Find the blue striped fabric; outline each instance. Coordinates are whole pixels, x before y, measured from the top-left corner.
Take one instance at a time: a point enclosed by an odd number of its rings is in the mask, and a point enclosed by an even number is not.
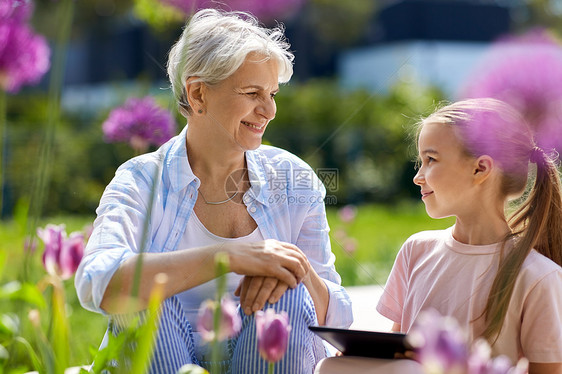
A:
[[[240,373],[268,373],[268,362],[261,357],[257,349],[257,335],[254,315],[247,316],[238,308],[243,321],[241,333],[229,342],[225,359],[215,366],[211,361],[199,362],[196,357],[191,324],[186,319],[180,304],[175,296],[164,301],[162,309],[159,328],[150,368],[150,374],[163,374],[176,373],[183,365],[192,363],[204,367],[213,374]],[[301,284],[295,289],[289,289],[281,299],[275,304],[267,304],[264,309],[272,308],[277,312],[284,311],[288,313],[291,327],[287,351],[283,359],[275,364],[275,373],[297,374],[302,373],[313,373],[316,363],[328,354],[320,338],[309,330],[308,326],[317,324],[316,314],[312,300],[305,286]],[[119,326],[123,326],[126,321],[122,316],[113,316],[113,333],[119,333]]]

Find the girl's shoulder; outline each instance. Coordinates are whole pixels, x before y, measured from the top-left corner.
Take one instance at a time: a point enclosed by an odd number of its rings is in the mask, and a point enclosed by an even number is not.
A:
[[[447,251],[447,249],[450,245],[450,239],[452,236],[449,228],[444,230],[431,230],[418,232],[410,236],[404,243],[398,255],[402,256],[410,261],[417,260],[429,256],[440,255]]]
[[[551,275],[554,275],[562,281],[562,268],[552,260],[533,249],[529,254],[525,260],[520,271],[520,279],[526,283],[534,284]]]
[[[451,228],[440,230],[429,230],[418,232],[412,235],[408,238],[404,244],[404,246],[424,246],[429,245],[433,246],[438,243],[444,243],[448,242],[451,237]]]

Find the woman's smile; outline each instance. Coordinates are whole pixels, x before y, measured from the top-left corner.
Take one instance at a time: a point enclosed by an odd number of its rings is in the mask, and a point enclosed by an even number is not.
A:
[[[258,134],[263,134],[267,125],[268,124],[257,124],[249,122],[243,121],[240,122],[250,130]]]

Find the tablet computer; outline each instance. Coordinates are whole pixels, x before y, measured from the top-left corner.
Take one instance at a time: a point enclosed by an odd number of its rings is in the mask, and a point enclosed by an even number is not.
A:
[[[344,329],[333,328],[322,326],[309,326],[309,329],[331,344],[345,355],[381,358],[394,358],[396,353],[403,353],[411,349],[406,340],[406,334]]]

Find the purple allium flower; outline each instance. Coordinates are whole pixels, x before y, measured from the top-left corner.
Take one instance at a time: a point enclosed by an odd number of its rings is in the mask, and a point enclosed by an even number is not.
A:
[[[546,32],[541,30],[533,30],[523,35],[516,37],[505,37],[492,45],[489,52],[461,90],[459,96],[463,98],[480,97],[492,97],[506,101],[521,112],[534,130],[537,143],[544,149],[556,148],[562,151],[562,46]]]
[[[257,311],[255,314],[258,344],[258,350],[261,356],[270,363],[274,363],[282,359],[287,349],[291,327],[289,324],[289,318],[287,312],[282,312],[278,314],[273,309],[269,308],[265,312],[261,311]]]
[[[408,339],[416,353],[416,359],[420,362],[427,372],[434,373],[465,373],[467,369],[468,351],[468,345],[466,336],[454,318],[441,316],[436,310],[431,309],[422,312],[418,317],[415,324],[408,335]]]
[[[64,280],[69,279],[76,271],[84,253],[84,238],[82,233],[74,232],[67,238],[64,225],[56,225],[48,224],[44,229],[38,228],[36,232],[45,245],[45,249],[43,255],[43,264],[47,272],[52,275],[57,276]]]
[[[0,23],[8,22],[16,22],[20,23],[27,22],[30,18],[33,11],[33,4],[31,0],[2,0],[0,3]]]
[[[128,99],[123,106],[112,110],[107,119],[102,126],[105,137],[108,142],[127,142],[137,151],[141,152],[147,149],[149,145],[153,145],[160,146],[172,137],[175,131],[175,123],[172,114],[168,111],[158,106],[154,98],[148,96],[140,99],[134,98]]]
[[[306,0],[227,0],[219,2],[208,0],[160,0],[164,3],[176,7],[186,14],[192,14],[197,10],[202,8],[213,7],[224,4],[225,8],[229,10],[244,11],[248,12],[254,15],[259,19],[263,21],[278,19],[284,19],[289,17],[296,13],[304,4]]]
[[[5,21],[3,19],[0,23],[0,87],[4,90],[15,94],[23,85],[37,83],[48,70],[50,66],[50,50],[46,41],[43,37],[34,33],[26,24],[10,20]]]
[[[221,317],[219,331],[218,335],[215,334],[213,323],[213,317],[217,306],[215,301],[209,300],[205,300],[201,305],[198,315],[197,328],[202,338],[206,341],[212,341],[216,337],[219,342],[236,336],[241,331],[241,319],[234,302],[229,297],[224,297],[221,301]]]

